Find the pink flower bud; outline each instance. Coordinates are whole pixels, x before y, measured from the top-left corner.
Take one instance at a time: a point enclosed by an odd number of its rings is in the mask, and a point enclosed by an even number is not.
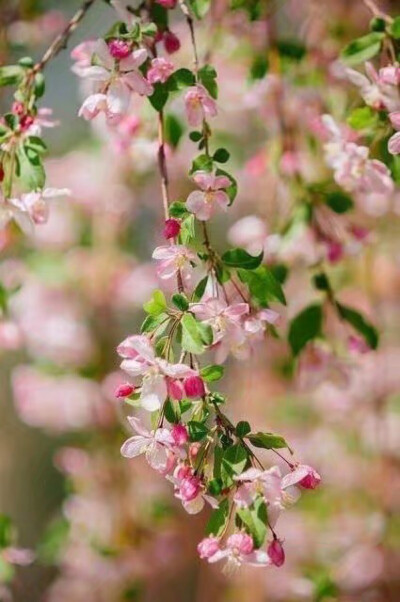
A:
[[[23,130],[27,130],[34,122],[34,118],[30,115],[25,115],[20,118],[20,125],[22,129]]]
[[[267,552],[272,562],[275,566],[279,567],[283,565],[285,561],[285,553],[281,541],[276,538],[274,538],[267,548]]]
[[[227,547],[244,555],[252,554],[254,547],[254,543],[252,537],[246,533],[235,533],[229,537],[227,541]]]
[[[181,229],[181,225],[179,221],[173,218],[166,220],[163,232],[163,236],[167,239],[175,238],[175,237],[179,235]]]
[[[204,383],[200,376],[194,375],[195,376],[190,376],[185,379],[183,385],[184,383],[184,388],[186,396],[190,398],[199,398],[205,396],[205,388]]]
[[[315,489],[319,484],[321,480],[319,473],[309,466],[304,467],[308,469],[308,473],[299,483],[303,488],[308,489]]]
[[[179,400],[183,399],[184,395],[184,389],[183,385],[181,381],[170,378],[167,378],[167,388],[168,394],[171,398],[179,401]]]
[[[181,424],[175,424],[173,427],[172,432],[172,436],[176,445],[178,446],[182,446],[186,444],[189,438],[187,429],[185,425]]]
[[[156,0],[156,3],[160,4],[162,6],[167,9],[171,9],[175,8],[176,4],[177,4],[177,0]]]
[[[343,248],[341,244],[337,242],[329,242],[328,244],[327,255],[328,261],[332,263],[335,263],[341,259],[343,255]]]
[[[25,111],[25,108],[22,102],[18,101],[14,101],[12,105],[12,113],[19,116],[23,115]]]
[[[129,383],[125,383],[120,385],[119,386],[115,393],[115,397],[118,398],[124,398],[129,396],[134,392],[135,388],[134,386]]]
[[[163,40],[165,49],[168,54],[172,54],[180,49],[181,44],[179,39],[175,34],[170,31],[165,31],[164,35],[163,36]]]
[[[197,546],[197,550],[201,559],[208,559],[216,554],[219,550],[219,541],[217,537],[207,537],[202,540]]]
[[[192,469],[189,465],[185,464],[178,464],[178,465],[175,470],[174,475],[175,478],[181,481],[182,480],[191,477],[193,474]]]
[[[365,341],[364,339],[351,335],[350,335],[348,339],[348,347],[349,351],[355,353],[359,354],[363,354],[368,353],[371,349]]]
[[[196,458],[198,454],[201,447],[201,443],[199,442],[195,442],[191,444],[189,448],[189,457],[191,461],[194,461]]]
[[[191,477],[183,479],[181,483],[180,482],[179,492],[182,500],[186,502],[190,502],[196,498],[200,492],[201,488],[201,482],[198,476],[192,476]]]
[[[108,46],[110,53],[112,57],[118,60],[125,58],[132,52],[131,46],[127,41],[116,39],[114,39],[108,42]]]
[[[1,183],[4,179],[4,175],[5,175],[3,166],[4,165],[0,164],[0,181]]]

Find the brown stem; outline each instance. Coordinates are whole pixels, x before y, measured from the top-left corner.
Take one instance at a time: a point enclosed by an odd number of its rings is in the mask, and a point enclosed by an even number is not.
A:
[[[189,28],[192,46],[193,47],[194,63],[194,67],[196,78],[197,80],[197,75],[199,68],[199,59],[195,35],[193,19],[189,10],[184,0],[180,0],[179,4],[182,11],[184,15]]]
[[[62,49],[66,47],[70,37],[95,1],[96,0],[85,0],[80,9],[75,14],[69,22],[65,29],[58,35],[48,49],[47,49],[42,58],[33,68],[33,74],[43,70],[49,61],[57,55]]]

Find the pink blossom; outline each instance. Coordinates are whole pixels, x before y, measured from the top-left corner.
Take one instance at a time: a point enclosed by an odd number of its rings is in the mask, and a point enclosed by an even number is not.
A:
[[[217,209],[226,211],[230,201],[225,189],[229,187],[231,183],[229,179],[225,176],[219,176],[203,171],[199,171],[194,174],[193,179],[201,190],[193,191],[187,199],[186,204],[187,209],[195,215],[198,220],[205,221],[211,218]]]
[[[160,262],[157,269],[157,274],[161,279],[166,280],[176,277],[179,272],[184,280],[189,280],[191,276],[192,267],[191,263],[196,261],[197,257],[193,251],[183,245],[158,246],[154,251],[152,257]]]
[[[282,544],[280,540],[275,537],[272,542],[271,541],[267,549],[268,556],[271,560],[272,564],[278,567],[282,566],[285,561],[285,553]]]
[[[28,549],[12,547],[7,547],[0,552],[0,556],[1,556],[3,560],[11,564],[22,566],[27,566],[33,563],[35,559],[35,554],[32,550]]]
[[[121,364],[121,369],[125,371],[133,377],[143,376],[140,397],[140,403],[143,408],[149,411],[154,411],[159,409],[164,402],[168,394],[168,378],[177,379],[182,379],[191,375],[196,374],[196,372],[184,364],[171,364],[161,358],[157,357],[153,348],[148,338],[142,335],[134,335],[126,339],[118,346],[117,350],[120,356],[124,358]]]
[[[258,255],[263,249],[268,233],[265,221],[258,217],[253,215],[249,215],[238,220],[230,229],[228,235],[228,239],[233,245],[246,248],[249,253],[253,255]]]
[[[27,234],[32,234],[34,225],[37,224],[43,224],[47,222],[49,215],[48,201],[71,194],[68,189],[60,189],[48,188],[41,191],[35,191],[23,194],[19,198],[15,198],[8,200],[11,207],[11,215],[21,228]]]
[[[149,69],[147,73],[147,80],[152,84],[159,82],[164,83],[167,81],[174,70],[174,66],[173,63],[166,59],[161,57],[162,58],[154,58],[151,63],[151,67]]]
[[[165,224],[163,232],[164,238],[168,239],[175,238],[178,236],[181,230],[181,226],[180,222],[176,219],[172,218],[165,220]]]
[[[167,384],[168,396],[176,400],[181,400],[184,398],[185,394],[184,389],[183,382],[179,380],[170,378],[167,378]]]
[[[21,331],[17,323],[10,320],[2,320],[0,323],[0,349],[12,351],[18,349],[22,346],[23,342],[23,336]]]
[[[210,546],[209,554],[206,557],[209,563],[214,563],[223,560],[227,560],[228,564],[228,569],[238,567],[243,564],[247,564],[257,566],[266,566],[271,564],[271,560],[266,552],[262,550],[254,550],[254,544],[251,536],[243,532],[239,532],[233,534],[228,538],[225,549],[218,549],[214,546],[215,551],[212,555],[213,547]]]
[[[314,489],[321,483],[321,478],[319,474],[316,470],[311,467],[307,465],[297,465],[292,471],[283,477],[282,482],[282,486],[285,488],[289,487],[293,485],[298,484],[305,489]]]
[[[72,67],[72,71],[79,76],[83,77],[85,72],[87,68],[91,66],[91,62],[92,56],[95,51],[96,45],[96,40],[86,40],[75,47],[71,52],[70,56],[76,62]]]
[[[400,110],[389,115],[390,120],[393,126],[397,131],[389,140],[388,145],[388,149],[391,154],[396,155],[400,154]]]
[[[121,448],[121,454],[127,458],[133,458],[145,453],[147,460],[151,467],[163,474],[169,472],[173,466],[174,462],[174,456],[171,450],[175,444],[175,442],[170,431],[164,428],[160,428],[150,431],[143,427],[139,419],[132,417],[128,417],[131,426],[137,434],[125,441]]]
[[[201,559],[208,559],[215,555],[220,549],[220,545],[219,547],[220,542],[218,538],[212,536],[203,539],[197,546],[197,550]]]
[[[104,40],[100,39],[96,43],[93,49],[93,54],[96,59],[96,63],[80,67],[77,74],[93,83],[93,92],[84,102],[78,114],[89,120],[94,118],[100,113],[105,113],[109,123],[117,123],[127,111],[130,103],[131,93],[135,92],[141,95],[152,95],[153,88],[138,69],[147,59],[147,51],[143,48],[135,50],[128,56],[117,61],[113,56],[109,47]]]
[[[201,377],[197,375],[186,377],[183,383],[185,393],[188,398],[202,398],[205,394],[205,389],[204,382]]]
[[[396,86],[400,85],[400,67],[397,63],[397,65],[389,65],[380,69],[379,74],[380,81],[386,84]]]
[[[206,493],[201,479],[195,474],[190,466],[181,464],[176,467],[172,480],[175,486],[175,496],[182,501],[182,504],[185,510],[190,514],[196,514],[202,511],[206,502],[211,505],[212,508],[218,508],[218,501],[214,498]]]
[[[355,70],[347,68],[345,74],[349,80],[359,88],[361,96],[365,99],[366,104],[378,110],[385,108],[390,111],[400,109],[400,96],[395,86],[388,84],[389,75],[388,71],[377,73],[371,62],[366,62],[365,67],[366,76]]]
[[[363,338],[352,335],[348,337],[348,345],[349,351],[354,352],[352,353],[363,354],[368,352],[372,349],[369,346]]]
[[[243,323],[243,317],[249,314],[249,307],[247,303],[239,303],[227,305],[218,298],[209,298],[204,302],[191,305],[191,309],[199,320],[203,321],[212,327],[214,335],[214,343],[216,351],[216,361],[221,364],[230,352],[236,357],[240,358],[247,355],[247,338]]]
[[[204,86],[199,84],[189,88],[185,95],[185,105],[188,122],[191,127],[195,127],[201,125],[204,119],[208,117],[215,117],[217,114],[217,106],[215,100],[211,98]]]

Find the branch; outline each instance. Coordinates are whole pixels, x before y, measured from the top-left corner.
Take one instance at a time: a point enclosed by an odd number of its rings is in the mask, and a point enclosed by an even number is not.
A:
[[[70,37],[95,1],[96,0],[85,0],[82,6],[75,14],[69,22],[65,29],[59,34],[48,49],[47,49],[42,58],[33,68],[33,73],[37,73],[43,70],[49,61],[57,55],[62,49],[66,47]]]

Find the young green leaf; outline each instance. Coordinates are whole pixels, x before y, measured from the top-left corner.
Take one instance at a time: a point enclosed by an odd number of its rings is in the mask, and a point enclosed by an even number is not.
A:
[[[201,369],[200,374],[205,382],[214,382],[219,380],[223,377],[224,371],[224,367],[220,365],[209,365]]]
[[[363,337],[371,349],[377,349],[379,342],[379,335],[375,327],[370,322],[366,320],[362,314],[350,307],[337,303],[336,304],[337,309],[341,318],[353,326]]]
[[[206,531],[207,535],[219,536],[224,532],[229,516],[229,499],[224,499],[220,504],[218,509],[214,510],[208,522],[206,527]]]
[[[182,348],[190,353],[199,354],[204,353],[204,346],[203,337],[199,326],[200,324],[194,317],[191,313],[186,313],[183,317],[181,321],[182,329]]]
[[[266,433],[258,432],[254,434],[249,434],[247,438],[254,447],[266,449],[273,449],[288,448],[288,445],[285,439],[281,436],[277,434],[271,433]]]
[[[250,508],[238,508],[237,512],[247,529],[249,533],[253,538],[256,548],[263,546],[267,531],[267,510],[266,505],[262,498],[258,498]]]
[[[254,256],[250,255],[247,251],[241,248],[234,248],[227,251],[222,255],[222,260],[227,266],[237,268],[241,268],[247,270],[253,270],[257,268],[261,263],[263,258],[263,251],[258,256]]]
[[[385,36],[385,32],[372,32],[364,36],[356,39],[349,43],[341,52],[341,59],[348,65],[355,65],[362,63],[371,59],[380,51],[383,40]]]
[[[188,421],[189,436],[191,441],[196,442],[203,440],[207,435],[209,431],[208,427],[204,423],[196,421]]]
[[[167,305],[164,293],[158,289],[154,291],[150,300],[144,304],[144,310],[149,314],[153,316],[157,316],[164,312],[167,308]]]

